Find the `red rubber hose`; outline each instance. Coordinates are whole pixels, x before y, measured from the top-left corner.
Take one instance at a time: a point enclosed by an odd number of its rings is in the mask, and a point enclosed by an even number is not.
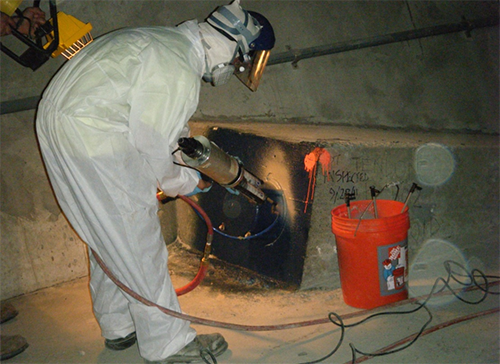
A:
[[[100,267],[117,286],[133,298],[146,305],[156,307],[164,313],[176,318],[207,326],[222,328],[241,331],[272,331],[297,328],[317,325],[331,323],[330,318],[324,318],[284,324],[274,325],[244,325],[211,320],[181,313],[161,306],[141,296],[122,283],[106,266],[100,257],[93,251],[92,252],[95,258]],[[370,312],[377,311],[385,308],[400,306],[420,300],[427,297],[425,296],[414,298],[395,302],[378,308],[367,310],[362,310],[341,315],[342,320],[356,317],[363,316]],[[500,281],[491,282],[490,286],[494,286],[498,285]],[[476,290],[476,287],[470,287],[462,291]],[[446,291],[437,295],[447,295]]]
[[[211,246],[213,238],[213,226],[208,216],[205,212],[200,206],[190,199],[184,196],[179,196],[179,198],[186,202],[202,216],[207,226],[207,238],[204,251],[204,254],[201,260],[200,267],[196,276],[191,282],[186,285],[175,290],[177,297],[187,293],[191,291],[199,285],[205,276],[209,266],[208,262],[211,250]]]
[[[203,256],[201,260],[200,265],[198,272],[192,281],[182,287],[176,289],[175,291],[178,297],[190,292],[200,284],[205,277],[208,269],[209,263],[208,264],[212,244],[214,231],[213,230],[213,226],[210,219],[204,210],[197,204],[186,196],[179,195],[178,197],[184,201],[188,204],[202,216],[205,221],[207,228],[207,235],[205,247]],[[163,195],[159,189],[156,198],[162,203],[163,199],[167,197]],[[100,261],[101,269],[104,264],[94,251],[92,251],[97,260]],[[102,269],[106,272],[110,272],[106,267],[106,270]]]
[[[204,278],[208,269],[208,262],[202,262],[199,269],[197,274],[193,280],[186,285],[182,287],[175,289],[177,296],[180,296],[187,293],[191,291],[199,285]]]
[[[331,323],[329,317],[297,322],[275,325],[247,325],[211,320],[181,313],[161,306],[141,296],[129,288],[118,279],[107,267],[100,257],[91,249],[96,261],[109,278],[121,289],[133,298],[148,306],[156,307],[164,313],[176,318],[207,326],[222,328],[241,331],[273,331],[305,327]],[[422,296],[399,301],[369,310],[361,310],[339,316],[344,320],[365,315],[371,312],[416,302],[428,296]],[[204,254],[201,265],[203,265],[205,257],[207,258],[211,249],[211,244],[213,237],[213,228],[209,218],[203,210],[194,202],[186,197],[182,196],[180,197],[194,208],[206,219],[208,226],[207,241]],[[476,290],[480,288],[473,286],[462,289],[462,292]],[[439,296],[451,294],[450,292],[444,291],[434,295]],[[500,280],[490,283],[490,286],[496,286],[500,284]],[[196,276],[193,281],[197,280]]]

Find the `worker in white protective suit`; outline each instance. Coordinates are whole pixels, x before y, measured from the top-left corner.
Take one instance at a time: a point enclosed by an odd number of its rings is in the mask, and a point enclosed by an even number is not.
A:
[[[187,195],[208,191],[210,184],[200,179],[196,171],[174,164],[172,153],[177,147],[177,140],[188,135],[188,120],[197,108],[201,77],[217,86],[227,81],[234,68],[233,62],[236,58],[250,61],[252,51],[272,48],[275,39],[270,24],[260,14],[244,11],[237,0],[216,10],[204,22],[188,21],[174,28],[156,27],[117,30],[97,39],[64,65],[45,90],[37,112],[37,135],[48,174],[60,206],[77,233],[104,262],[119,280],[146,299],[166,308],[180,312],[179,303],[167,269],[167,248],[161,233],[156,195],[158,185],[167,196]],[[197,335],[188,322],[162,313],[158,308],[144,305],[122,292],[104,273],[90,253],[90,287],[95,315],[101,328],[106,347],[115,350],[127,349],[137,341],[140,353],[147,363],[191,362],[202,360],[199,353],[208,350],[215,356],[224,352],[229,345],[220,334]]]

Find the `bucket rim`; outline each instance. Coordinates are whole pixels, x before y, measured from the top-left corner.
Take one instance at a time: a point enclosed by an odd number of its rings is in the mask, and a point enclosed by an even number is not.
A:
[[[338,206],[331,210],[332,218],[331,225],[333,234],[347,235],[351,236],[354,232],[359,233],[367,233],[380,232],[395,229],[409,230],[410,225],[408,209],[407,205],[402,212],[399,212],[404,205],[403,202],[391,200],[377,200],[377,208],[388,209],[386,212],[392,214],[385,216],[373,217],[373,211],[370,212],[371,216],[360,218],[366,209],[371,204],[372,200],[361,200],[357,202],[358,208],[356,211],[357,215],[350,218],[347,215],[347,206],[344,204]]]
[[[331,212],[332,217],[339,219],[346,220],[359,220],[359,218],[351,218],[341,216],[334,213],[343,210],[347,211],[347,207],[344,203],[333,208]],[[387,204],[404,206],[404,203],[400,201],[381,199],[377,199],[377,204]],[[386,216],[375,219],[364,219],[367,220],[390,219],[404,214],[408,212],[409,210],[408,206],[405,206],[404,210],[394,215]],[[366,208],[374,201],[370,200],[361,200],[357,201],[352,201],[350,207],[364,204],[363,208]]]

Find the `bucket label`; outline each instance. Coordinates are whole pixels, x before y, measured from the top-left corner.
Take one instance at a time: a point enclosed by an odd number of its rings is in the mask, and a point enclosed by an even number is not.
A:
[[[393,244],[378,247],[378,266],[379,270],[380,292],[381,296],[386,296],[399,293],[406,289],[407,275],[408,275],[407,266],[408,256],[407,239],[403,240],[403,241]]]

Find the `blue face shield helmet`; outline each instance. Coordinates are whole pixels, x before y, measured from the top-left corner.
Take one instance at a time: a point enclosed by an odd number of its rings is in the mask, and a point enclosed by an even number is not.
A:
[[[275,39],[273,28],[267,19],[259,13],[243,10],[239,4],[239,0],[236,0],[229,5],[222,6],[212,13],[207,20],[207,23],[229,39],[236,42],[237,46],[231,63],[216,66],[208,77],[212,76],[212,84],[216,77],[228,77],[234,73],[251,91],[256,91],[268,60],[270,54],[270,50],[274,47]]]

